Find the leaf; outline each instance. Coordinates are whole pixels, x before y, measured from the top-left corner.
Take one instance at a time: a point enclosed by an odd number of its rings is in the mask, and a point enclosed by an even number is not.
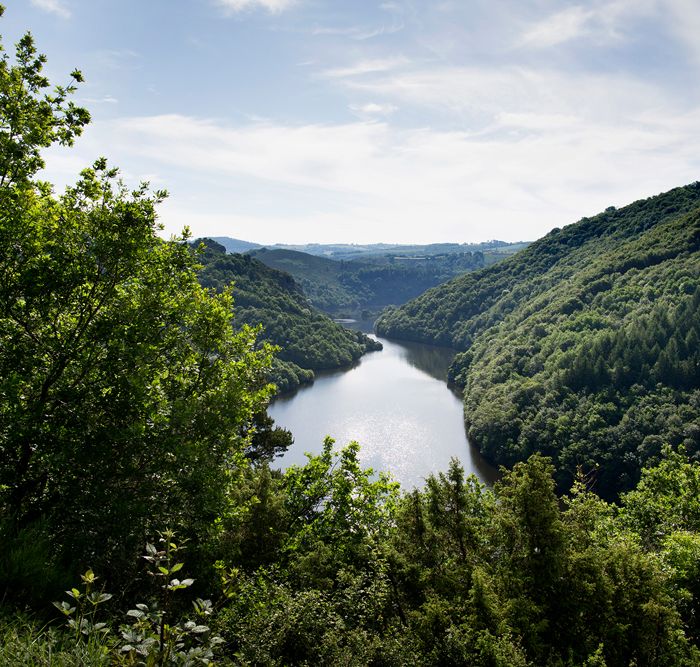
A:
[[[71,607],[69,603],[64,601],[60,603],[54,601],[52,604],[60,611],[67,616],[71,615],[75,611],[76,607]]]
[[[95,582],[99,577],[95,576],[94,572],[90,569],[88,569],[81,577],[82,581],[87,584],[91,584]]]

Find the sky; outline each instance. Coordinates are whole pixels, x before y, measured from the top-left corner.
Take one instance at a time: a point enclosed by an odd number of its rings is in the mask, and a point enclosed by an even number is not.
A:
[[[49,149],[45,175],[59,191],[99,156],[106,156],[131,186],[145,180],[171,194],[158,211],[167,237],[189,227],[193,236],[228,236],[260,243],[413,243],[535,240],[555,227],[700,179],[700,0],[385,0],[6,0],[0,31],[7,51],[29,29],[48,60],[46,72],[53,83],[67,83],[69,72],[77,66],[87,79],[74,98],[91,112],[93,121],[73,148]]]

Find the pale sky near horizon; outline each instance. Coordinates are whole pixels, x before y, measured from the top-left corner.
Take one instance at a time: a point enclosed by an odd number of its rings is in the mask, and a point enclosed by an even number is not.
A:
[[[79,171],[102,154],[121,169],[129,184],[144,179],[171,192],[159,215],[167,234],[176,234],[187,224],[195,236],[229,236],[261,243],[346,242],[474,242],[490,239],[531,240],[577,219],[700,179],[700,0],[434,0],[49,0],[6,0],[0,30],[6,50],[29,28],[47,59],[51,82],[62,83],[76,66],[86,77],[75,98],[92,112],[93,122],[73,148],[49,151],[46,177],[60,187],[74,181]]]

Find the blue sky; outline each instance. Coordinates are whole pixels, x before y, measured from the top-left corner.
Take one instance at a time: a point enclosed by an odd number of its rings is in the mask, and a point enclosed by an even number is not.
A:
[[[9,0],[0,30],[7,48],[29,28],[48,59],[48,72],[53,82],[64,82],[73,67],[81,68],[87,80],[76,96],[92,112],[93,122],[73,148],[48,151],[46,177],[62,188],[98,156],[106,155],[131,184],[145,179],[171,193],[159,212],[167,236],[188,225],[195,236],[224,235],[261,242],[422,242],[532,239],[611,205],[619,206],[700,179],[700,0],[619,0],[568,2],[561,0],[387,0]]]

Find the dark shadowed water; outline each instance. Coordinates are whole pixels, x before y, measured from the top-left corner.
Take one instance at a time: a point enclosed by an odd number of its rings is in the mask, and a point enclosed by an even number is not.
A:
[[[406,488],[422,485],[425,477],[433,472],[446,471],[451,457],[458,458],[467,473],[475,473],[482,481],[490,483],[497,477],[495,471],[466,440],[461,399],[446,384],[446,373],[455,351],[413,343],[400,343],[380,338],[385,350],[366,354],[353,369],[319,375],[313,385],[305,387],[293,394],[276,399],[268,411],[278,425],[290,429],[296,442],[279,462],[282,467],[306,463],[305,452],[320,453],[324,436],[331,435],[339,448],[354,439],[360,443],[362,464],[378,470],[388,471]]]

